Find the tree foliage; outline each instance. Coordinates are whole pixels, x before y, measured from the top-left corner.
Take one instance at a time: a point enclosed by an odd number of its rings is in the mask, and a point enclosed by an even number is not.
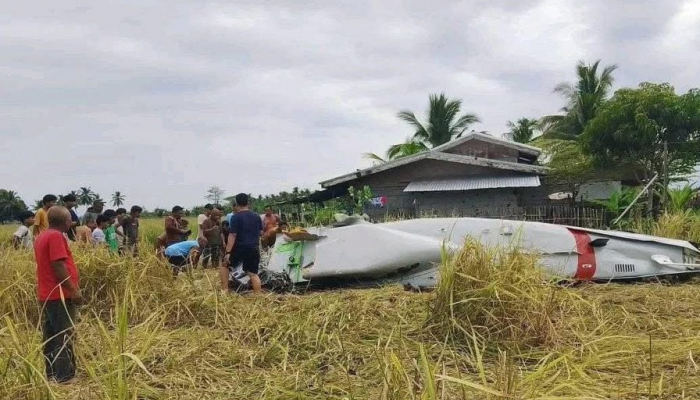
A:
[[[81,187],[78,189],[77,196],[78,204],[81,205],[88,206],[92,205],[95,200],[101,197],[96,193],[89,187]]]
[[[224,190],[217,186],[212,186],[212,187],[208,189],[207,194],[204,198],[208,200],[213,204],[220,204],[223,199],[225,192]]]
[[[587,155],[577,141],[558,139],[542,139],[536,143],[543,149],[543,157],[547,160],[545,164],[550,169],[547,175],[547,180],[552,186],[561,188],[565,192],[571,193],[571,200],[575,201],[583,185],[595,179],[600,177],[600,171],[597,171],[591,157]]]
[[[3,222],[13,221],[18,217],[19,213],[28,209],[25,203],[15,191],[3,189],[0,189],[0,223]]]
[[[526,144],[533,140],[536,130],[539,129],[539,122],[535,119],[521,118],[516,122],[508,121],[507,126],[509,130],[505,135],[506,138],[512,141]]]
[[[576,67],[577,82],[573,84],[565,82],[556,86],[554,92],[562,96],[567,104],[560,110],[564,114],[546,116],[541,119],[544,134],[550,138],[573,139],[581,135],[590,122],[597,116],[601,108],[607,99],[614,80],[612,73],[617,69],[616,65],[605,66],[599,73],[601,59],[588,66],[584,61],[579,61]]]
[[[396,115],[399,119],[409,124],[414,130],[413,134],[405,142],[393,145],[387,150],[385,157],[381,157],[375,153],[365,153],[364,157],[381,163],[416,154],[444,144],[462,135],[471,125],[481,121],[476,115],[471,113],[460,114],[462,105],[461,100],[447,98],[444,93],[429,95],[429,104],[426,114],[426,120],[422,123],[411,110],[402,110]]]
[[[438,95],[434,94],[429,95],[429,105],[426,115],[426,122],[420,122],[413,112],[406,110],[400,111],[397,115],[399,119],[408,123],[414,130],[413,138],[417,141],[423,142],[432,147],[436,147],[446,143],[459,136],[471,125],[481,121],[475,114],[469,113],[460,116],[461,106],[461,100],[447,98],[444,93]]]
[[[373,153],[365,153],[364,157],[368,159],[374,160],[382,163],[421,153],[429,149],[423,142],[415,140],[414,138],[409,138],[403,143],[393,145],[387,150],[385,158],[383,158]]]
[[[112,205],[116,207],[120,207],[124,204],[125,200],[125,198],[124,194],[120,191],[115,191],[112,195],[111,201]]]
[[[583,148],[592,155],[599,164],[609,166],[623,163],[627,163],[635,166],[645,174],[644,178],[650,178],[656,173],[661,173],[664,165],[664,142],[668,143],[668,169],[671,176],[691,173],[700,160],[700,91],[694,89],[683,95],[677,95],[673,87],[668,84],[643,83],[636,89],[625,88],[617,91],[611,100],[607,102],[597,117],[593,119],[582,137]]]
[[[669,205],[669,210],[673,212],[682,212],[691,207],[693,202],[697,197],[700,192],[700,189],[688,184],[687,184],[682,187],[674,189],[668,189]]]
[[[635,198],[639,193],[639,189],[627,187],[619,191],[612,194],[609,199],[603,200],[594,200],[593,203],[596,203],[604,208],[615,217],[619,216],[625,209],[631,205]]]

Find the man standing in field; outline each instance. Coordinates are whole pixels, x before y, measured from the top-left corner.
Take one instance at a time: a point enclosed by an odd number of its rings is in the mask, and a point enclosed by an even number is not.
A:
[[[125,247],[128,253],[134,256],[138,256],[139,228],[140,223],[139,220],[140,216],[143,211],[141,207],[136,205],[131,207],[130,214],[123,216],[122,223],[125,239]]]
[[[109,249],[112,254],[117,254],[119,249],[119,243],[117,237],[115,225],[116,221],[116,213],[113,209],[109,209],[104,211],[103,215],[107,220],[107,228],[104,230],[106,243]]]
[[[198,237],[204,236],[202,234],[202,224],[208,219],[211,214],[213,209],[214,209],[213,205],[207,203],[204,207],[204,211],[203,213],[198,215],[197,219],[197,223],[199,230]]]
[[[43,352],[45,359],[47,377],[61,383],[67,382],[75,378],[76,368],[76,358],[74,354],[73,341],[77,307],[82,299],[79,287],[79,276],[68,242],[64,234],[70,227],[72,222],[69,210],[60,206],[52,206],[47,213],[49,228],[35,239],[35,255],[37,266],[38,300],[42,303],[43,317],[43,339],[44,345]]]
[[[88,221],[87,225],[80,225],[76,227],[75,243],[82,244],[92,244],[92,232],[96,226],[96,221]]]
[[[107,240],[105,230],[108,228],[109,218],[103,214],[100,215],[98,215],[96,222],[96,227],[92,231],[91,239],[93,244],[97,246],[107,245]]]
[[[262,221],[259,215],[249,210],[249,195],[242,193],[235,196],[235,213],[230,220],[229,233],[226,248],[225,265],[220,268],[220,278],[223,290],[228,289],[229,269],[236,268],[237,264],[242,264],[243,270],[249,276],[252,288],[255,293],[261,293],[261,283],[258,273],[260,261],[260,240],[262,233]]]
[[[47,211],[53,206],[55,205],[58,199],[55,195],[48,194],[43,197],[42,202],[42,207],[37,212],[35,216],[35,220],[33,228],[33,237],[36,238],[43,232],[49,228],[49,224]]]
[[[203,237],[207,239],[208,244],[203,251],[203,259],[202,264],[204,269],[207,267],[210,260],[214,268],[221,267],[222,253],[224,242],[221,230],[221,211],[217,209],[213,209],[207,219],[202,223],[200,228]]]
[[[265,207],[265,213],[262,218],[263,225],[263,229],[264,233],[262,239],[262,246],[265,251],[270,247],[274,246],[279,229],[280,223],[280,217],[273,212],[272,206],[269,205]]]
[[[185,241],[187,237],[192,231],[184,229],[182,217],[184,209],[179,206],[173,207],[171,216],[166,217],[165,222],[166,247],[178,242]]]
[[[31,249],[34,243],[33,238],[32,230],[30,229],[34,224],[35,214],[30,211],[23,211],[18,215],[18,219],[22,225],[17,229],[13,235],[13,245],[15,249],[23,248],[27,249]]]
[[[203,231],[202,224],[208,219],[212,212],[214,208],[212,204],[206,204],[204,207],[204,212],[198,215],[197,220],[198,233],[197,238],[204,236],[202,232]],[[206,267],[208,260],[210,257],[209,251],[210,247],[209,245],[202,250],[203,267]]]
[[[69,194],[62,197],[63,204],[69,211],[71,215],[71,226],[67,233],[69,240],[76,241],[76,229],[79,224],[79,218],[77,214],[74,209],[77,204],[77,197],[73,194]]]
[[[116,222],[114,225],[116,232],[119,245],[119,255],[124,254],[125,250],[125,239],[124,230],[122,225],[124,218],[126,214],[126,208],[118,208],[116,211]]]
[[[95,200],[92,205],[83,215],[81,221],[83,225],[87,225],[91,222],[96,223],[97,216],[101,214],[103,210],[104,206],[104,202],[100,200]]]

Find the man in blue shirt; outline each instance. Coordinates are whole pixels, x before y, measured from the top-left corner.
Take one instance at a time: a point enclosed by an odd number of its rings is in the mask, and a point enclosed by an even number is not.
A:
[[[207,239],[204,237],[199,237],[198,240],[184,241],[172,244],[165,249],[164,254],[173,269],[173,274],[178,275],[181,270],[192,265],[196,265],[200,257],[201,251],[207,244]]]
[[[228,239],[226,245],[225,265],[220,268],[220,279],[224,290],[228,289],[229,275],[229,270],[235,268],[242,263],[243,270],[249,276],[252,288],[255,293],[261,293],[261,283],[258,273],[260,261],[260,239],[262,235],[263,228],[260,216],[249,209],[249,196],[243,193],[241,193],[235,196],[235,212],[230,220]]]

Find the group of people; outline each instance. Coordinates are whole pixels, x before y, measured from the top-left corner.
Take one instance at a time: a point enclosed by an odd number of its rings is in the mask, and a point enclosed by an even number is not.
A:
[[[250,278],[251,286],[254,292],[261,292],[261,285],[258,273],[260,258],[260,248],[266,250],[274,245],[277,235],[286,225],[273,211],[269,205],[262,216],[250,210],[249,197],[245,194],[239,194],[235,198],[232,212],[224,217],[223,210],[211,204],[205,205],[204,212],[197,217],[198,233],[196,239],[189,240],[193,230],[188,227],[188,221],[183,218],[183,208],[179,206],[174,207],[170,216],[165,219],[164,231],[156,240],[156,253],[166,258],[176,275],[184,269],[197,266],[201,258],[203,268],[211,267],[219,269],[222,289],[227,290],[229,283],[229,274],[231,269],[240,265]]]
[[[42,207],[35,213],[25,212],[20,217],[22,225],[14,235],[15,247],[33,248],[37,267],[37,298],[42,304],[44,353],[47,378],[62,383],[73,381],[76,371],[76,359],[73,348],[73,341],[77,308],[82,302],[78,270],[71,251],[71,242],[106,246],[115,253],[138,256],[139,230],[139,219],[143,210],[138,206],[133,206],[128,214],[125,209],[104,210],[104,203],[97,202],[79,219],[74,210],[76,202],[72,194],[61,198],[63,205],[57,205],[58,199],[55,195],[46,195],[42,200]],[[230,270],[240,265],[249,277],[254,293],[261,293],[261,283],[258,273],[261,256],[260,249],[274,245],[274,238],[285,224],[267,207],[263,217],[250,210],[249,195],[237,194],[232,212],[222,219],[222,210],[208,204],[205,213],[198,217],[199,230],[196,240],[188,240],[192,232],[183,216],[183,207],[175,207],[165,221],[164,233],[158,237],[156,248],[159,254],[166,259],[176,272],[183,267],[197,265],[201,253],[205,265],[218,266],[223,290],[228,291]]]
[[[130,253],[134,255],[138,255],[138,245],[139,219],[143,209],[139,206],[133,206],[128,214],[125,208],[104,210],[104,203],[98,200],[79,218],[75,210],[77,203],[76,195],[68,194],[61,198],[64,207],[70,215],[71,223],[67,230],[63,232],[64,236],[69,242],[83,244],[108,247],[112,252],[122,254]],[[42,199],[42,207],[37,210],[36,214],[30,211],[23,211],[18,217],[21,224],[12,237],[15,248],[34,248],[34,239],[49,228],[48,211],[58,203],[58,197],[52,194],[47,194]]]

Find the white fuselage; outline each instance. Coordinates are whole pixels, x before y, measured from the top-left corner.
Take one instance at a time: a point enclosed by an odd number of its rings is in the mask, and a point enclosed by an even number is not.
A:
[[[478,218],[438,218],[409,220],[379,224],[359,223],[343,227],[310,229],[321,239],[290,244],[282,238],[278,241],[267,269],[287,273],[294,282],[300,282],[329,279],[364,280],[389,280],[415,286],[434,286],[439,272],[438,266],[445,249],[457,250],[462,247],[466,239],[470,237],[487,246],[517,246],[525,251],[539,254],[542,266],[551,274],[562,277],[586,280],[616,280],[686,273],[700,268],[700,252],[688,242],[612,231],[600,231],[542,223]],[[294,248],[295,253],[290,252],[290,247]]]

